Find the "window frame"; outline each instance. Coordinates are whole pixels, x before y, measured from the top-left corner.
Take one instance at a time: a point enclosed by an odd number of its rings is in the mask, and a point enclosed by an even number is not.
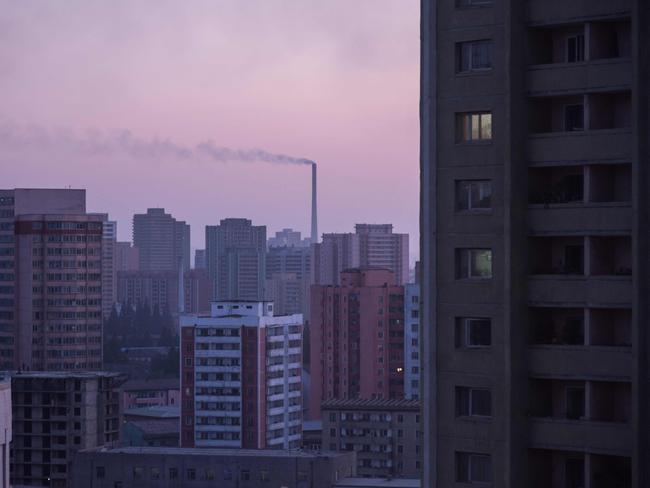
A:
[[[491,144],[494,138],[493,123],[493,112],[490,110],[478,110],[474,111],[455,112],[455,143],[459,145],[484,145]],[[489,137],[483,137],[483,118],[489,115]],[[476,129],[478,137],[474,138],[473,134],[475,131],[473,125],[474,117],[478,117],[478,123]],[[468,137],[464,138],[465,133]]]
[[[463,418],[470,418],[489,419],[493,418],[492,397],[490,388],[486,387],[462,386],[457,385],[455,388],[456,412],[456,417]],[[474,397],[476,392],[480,392],[481,394],[488,393],[488,407],[489,413],[483,413],[475,412]],[[458,402],[463,402],[466,398],[467,402],[467,406]],[[464,393],[468,393],[465,397]],[[462,413],[466,411],[468,413]]]
[[[493,190],[492,185],[492,179],[456,179],[454,182],[454,208],[457,213],[488,213],[493,210],[492,201]],[[479,207],[473,205],[473,189],[475,184],[480,184],[485,182],[489,187],[489,207]],[[461,200],[459,197],[463,184],[467,185],[467,208],[461,207],[459,204]]]
[[[456,317],[455,322],[455,345],[457,349],[463,348],[466,349],[486,349],[492,347],[492,319],[489,317]],[[469,342],[472,336],[471,331],[473,322],[487,322],[489,326],[489,344],[476,344]]]
[[[455,276],[457,281],[488,281],[494,278],[493,259],[492,248],[455,248]],[[489,252],[489,256],[490,266],[489,275],[482,276],[480,275],[473,275],[472,271],[474,259],[472,257],[474,252]],[[461,262],[466,259],[465,265],[467,272],[465,276],[462,272],[463,267]]]
[[[565,38],[565,47],[566,49],[565,62],[573,64],[576,63],[581,63],[586,61],[586,37],[584,31],[582,33],[568,34]],[[575,40],[575,60],[570,60],[570,43]]]
[[[493,483],[494,477],[491,454],[485,453],[480,453],[461,451],[456,451],[456,482],[461,483],[489,485]],[[473,479],[472,459],[479,458],[487,459],[489,464],[489,479],[485,480],[481,479]],[[462,473],[462,464],[467,467],[467,473]]]
[[[455,43],[455,73],[458,75],[463,75],[487,73],[493,71],[492,54],[493,49],[492,47],[494,44],[492,39],[480,39],[461,41]],[[487,46],[487,55],[488,66],[484,67],[473,67],[474,55],[474,51],[479,45],[483,46]],[[466,47],[468,48],[467,69],[464,68],[465,63],[462,61],[466,59],[463,55]]]

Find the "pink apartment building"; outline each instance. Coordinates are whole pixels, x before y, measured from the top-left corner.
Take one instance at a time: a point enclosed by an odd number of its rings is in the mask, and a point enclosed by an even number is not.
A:
[[[334,399],[381,399],[402,398],[404,394],[404,288],[396,285],[395,274],[387,269],[347,269],[341,273],[341,285],[313,285],[311,289],[311,383],[309,415],[312,419],[320,419],[322,401]]]
[[[153,379],[149,380],[130,380],[123,384],[120,390],[122,407],[124,411],[134,408],[140,408],[156,406],[180,406],[180,383],[178,379]]]

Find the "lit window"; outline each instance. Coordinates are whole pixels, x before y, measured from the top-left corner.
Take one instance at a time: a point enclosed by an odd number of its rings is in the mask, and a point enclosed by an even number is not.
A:
[[[472,113],[460,113],[456,114],[456,143],[462,143],[488,141],[492,140],[492,116],[491,112],[474,112]]]
[[[473,210],[485,210],[491,208],[491,202],[492,190],[491,181],[487,180],[461,180],[456,182],[456,210],[462,211]]]
[[[492,252],[488,249],[456,249],[456,279],[488,279],[492,277]]]

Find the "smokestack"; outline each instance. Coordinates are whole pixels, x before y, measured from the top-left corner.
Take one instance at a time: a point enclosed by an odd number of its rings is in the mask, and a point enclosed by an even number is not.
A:
[[[314,244],[318,242],[318,235],[317,212],[317,170],[316,163],[312,163],[312,202],[311,225],[311,243]]]

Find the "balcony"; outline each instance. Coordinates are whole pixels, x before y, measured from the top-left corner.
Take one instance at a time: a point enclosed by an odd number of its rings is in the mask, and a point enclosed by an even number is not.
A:
[[[563,0],[528,0],[527,17],[527,22],[535,24],[548,24],[564,22],[572,20],[576,21],[593,18],[616,18],[630,15],[632,8],[632,0],[573,0],[569,1]]]
[[[622,308],[631,307],[632,299],[632,276],[607,276],[589,277],[582,275],[535,275],[528,278],[528,302],[532,305],[558,304],[584,306],[582,305],[595,304],[605,307]]]
[[[547,418],[532,418],[529,423],[530,429],[530,447],[544,449],[558,449],[574,451],[587,451],[595,453],[613,455],[630,456],[633,443],[633,433],[630,426],[618,423],[583,421]]]
[[[530,67],[527,71],[527,83],[528,93],[533,96],[547,96],[552,94],[577,93],[607,90],[622,90],[629,89],[632,78],[632,67],[630,59],[610,59],[578,63],[564,63],[537,65]]]
[[[528,139],[528,160],[530,164],[536,164],[540,165],[557,162],[583,162],[587,163],[602,162],[629,162],[632,157],[632,131],[628,127],[611,129],[564,132],[539,133],[530,135]]]
[[[538,204],[529,206],[528,213],[528,220],[530,234],[560,234],[567,235],[574,234],[578,235],[605,230],[609,232],[631,232],[632,226],[632,215],[630,203],[572,203],[549,205]]]
[[[553,377],[558,378],[565,377],[569,371],[572,377],[589,377],[614,380],[630,379],[633,370],[631,349],[627,347],[570,346],[547,346],[535,345],[528,348],[528,362],[531,375],[543,377]]]

